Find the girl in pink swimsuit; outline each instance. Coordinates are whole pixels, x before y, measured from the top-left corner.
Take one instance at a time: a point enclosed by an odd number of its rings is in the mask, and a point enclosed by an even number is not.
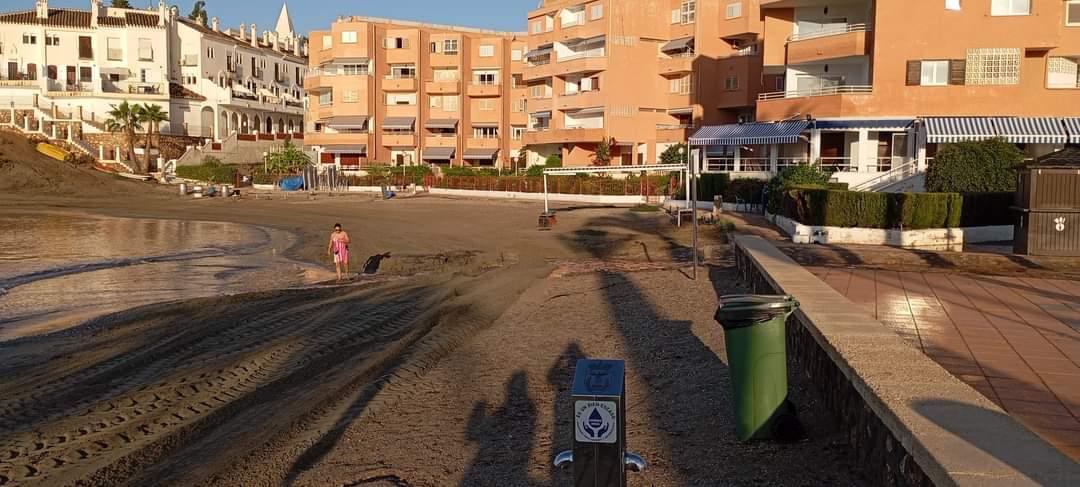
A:
[[[351,242],[348,235],[342,228],[341,224],[335,224],[333,232],[331,235],[328,247],[328,254],[332,255],[336,266],[337,280],[342,281],[344,276],[348,276],[349,252],[349,245]]]

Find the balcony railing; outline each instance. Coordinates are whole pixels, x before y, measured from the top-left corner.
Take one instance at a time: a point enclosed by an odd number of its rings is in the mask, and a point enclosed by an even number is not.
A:
[[[854,32],[866,32],[870,30],[868,24],[859,23],[857,24],[847,24],[839,26],[831,27],[818,31],[804,33],[794,34],[787,39],[792,42],[797,41],[831,36]]]
[[[763,93],[759,94],[758,100],[768,100],[807,97],[837,95],[838,94],[865,94],[872,93],[872,86],[866,85],[839,85],[810,89]]]
[[[598,48],[594,49],[590,49],[585,51],[577,52],[565,56],[561,55],[558,58],[558,62],[563,62],[587,58],[602,58],[606,56],[605,49],[603,48]]]
[[[402,79],[415,79],[416,77],[415,73],[411,74],[402,74],[404,73],[394,74],[393,73],[385,76],[385,79],[389,80]]]
[[[551,57],[552,56],[548,55],[530,58],[526,61],[526,67],[536,67],[551,64]]]
[[[819,165],[822,170],[829,173],[840,172],[858,172],[858,168],[857,161],[850,157],[823,157],[819,159]]]
[[[693,124],[657,124],[656,127],[657,130],[675,130],[688,129],[693,128]]]

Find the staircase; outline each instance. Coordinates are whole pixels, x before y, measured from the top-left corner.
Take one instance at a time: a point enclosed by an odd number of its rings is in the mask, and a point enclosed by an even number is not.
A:
[[[912,160],[851,187],[850,189],[856,191],[895,192],[914,192],[923,191],[925,186],[925,173],[918,168],[918,161]]]

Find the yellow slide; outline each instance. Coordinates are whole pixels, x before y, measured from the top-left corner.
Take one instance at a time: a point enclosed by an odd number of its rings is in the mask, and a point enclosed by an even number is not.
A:
[[[66,161],[69,154],[69,152],[57,146],[46,143],[39,143],[36,147],[37,151],[47,156],[60,161]]]

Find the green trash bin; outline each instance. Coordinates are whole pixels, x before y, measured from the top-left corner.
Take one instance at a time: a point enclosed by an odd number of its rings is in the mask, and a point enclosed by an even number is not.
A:
[[[737,436],[740,440],[785,438],[794,434],[792,428],[798,429],[794,408],[787,400],[788,391],[785,323],[787,318],[800,304],[789,296],[744,295],[723,296],[715,318],[725,331],[725,342],[734,397]]]

